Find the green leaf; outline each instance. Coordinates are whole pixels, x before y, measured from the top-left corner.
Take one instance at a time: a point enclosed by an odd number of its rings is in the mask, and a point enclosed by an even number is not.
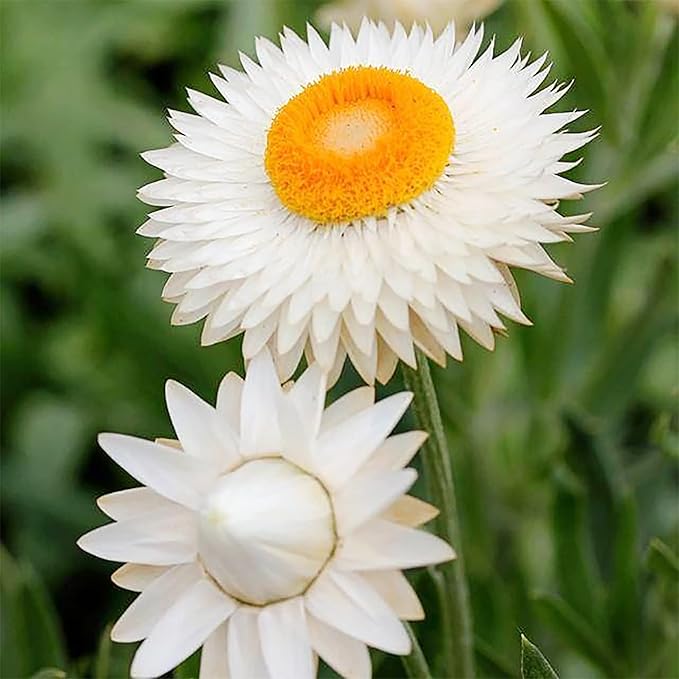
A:
[[[558,679],[558,675],[551,666],[539,649],[522,634],[521,637],[521,671],[522,679]]]

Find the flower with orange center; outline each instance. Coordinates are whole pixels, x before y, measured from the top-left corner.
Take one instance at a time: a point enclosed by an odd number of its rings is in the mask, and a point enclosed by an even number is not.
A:
[[[549,69],[544,57],[531,63],[520,52],[520,40],[502,54],[494,55],[492,45],[479,57],[483,30],[474,30],[459,44],[452,23],[439,36],[416,24],[408,34],[397,22],[392,32],[365,19],[356,36],[334,24],[327,45],[310,26],[306,41],[285,28],[279,48],[264,38],[255,41],[258,63],[241,54],[243,72],[225,67],[212,79],[225,101],[189,90],[189,100],[198,115],[171,112],[170,121],[178,132],[174,146],[144,154],[146,161],[164,170],[165,178],[141,188],[140,199],[159,207],[138,232],[159,240],[149,255],[149,266],[170,273],[162,296],[177,305],[172,322],[183,325],[205,318],[202,342],[207,345],[244,333],[243,354],[248,361],[268,346],[282,381],[290,378],[304,354],[327,373],[332,384],[348,356],[366,382],[389,380],[399,360],[415,365],[415,346],[441,364],[448,354],[461,359],[460,329],[491,350],[495,333],[505,327],[499,315],[527,324],[509,266],[525,267],[564,282],[570,280],[543,250],[543,244],[569,240],[569,232],[585,232],[587,215],[563,216],[557,211],[560,199],[574,198],[593,188],[560,176],[576,164],[559,158],[585,145],[595,134],[562,130],[583,113],[545,113],[568,89],[556,83],[540,89]]]

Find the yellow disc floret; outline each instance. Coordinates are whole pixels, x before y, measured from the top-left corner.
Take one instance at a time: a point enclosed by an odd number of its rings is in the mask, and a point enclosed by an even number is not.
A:
[[[455,133],[453,120],[447,104],[437,93],[413,77],[384,68],[370,67],[351,67],[325,76],[307,87],[279,110],[268,132],[265,166],[278,197],[290,210],[322,224],[345,222],[367,216],[384,216],[389,208],[406,203],[432,187],[443,172],[453,147]]]

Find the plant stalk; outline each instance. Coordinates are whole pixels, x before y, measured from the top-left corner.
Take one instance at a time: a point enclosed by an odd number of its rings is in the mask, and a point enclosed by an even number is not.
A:
[[[413,408],[418,426],[429,433],[429,437],[423,446],[421,453],[422,465],[432,501],[441,511],[437,520],[438,534],[452,545],[458,557],[452,562],[437,567],[444,579],[445,589],[445,605],[447,610],[443,611],[442,619],[448,623],[443,633],[446,655],[448,676],[457,679],[474,679],[475,673],[472,618],[465,575],[451,459],[446,440],[439,407],[427,357],[418,349],[417,354],[417,371],[402,364],[402,369],[405,387],[414,393]]]

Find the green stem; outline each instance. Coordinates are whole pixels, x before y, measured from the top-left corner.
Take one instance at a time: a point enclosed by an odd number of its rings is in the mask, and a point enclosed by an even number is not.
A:
[[[404,623],[407,631],[412,643],[412,650],[409,655],[401,657],[404,668],[409,679],[433,679],[427,662],[418,640],[410,624]]]
[[[414,393],[413,408],[418,426],[430,434],[421,451],[422,465],[433,503],[441,510],[438,520],[438,534],[455,548],[458,557],[453,561],[439,567],[445,581],[446,600],[444,620],[450,621],[444,632],[448,654],[448,676],[457,679],[471,679],[475,676],[472,619],[465,577],[451,460],[444,432],[437,398],[426,356],[417,350],[417,371],[404,365],[402,371],[406,388]]]

